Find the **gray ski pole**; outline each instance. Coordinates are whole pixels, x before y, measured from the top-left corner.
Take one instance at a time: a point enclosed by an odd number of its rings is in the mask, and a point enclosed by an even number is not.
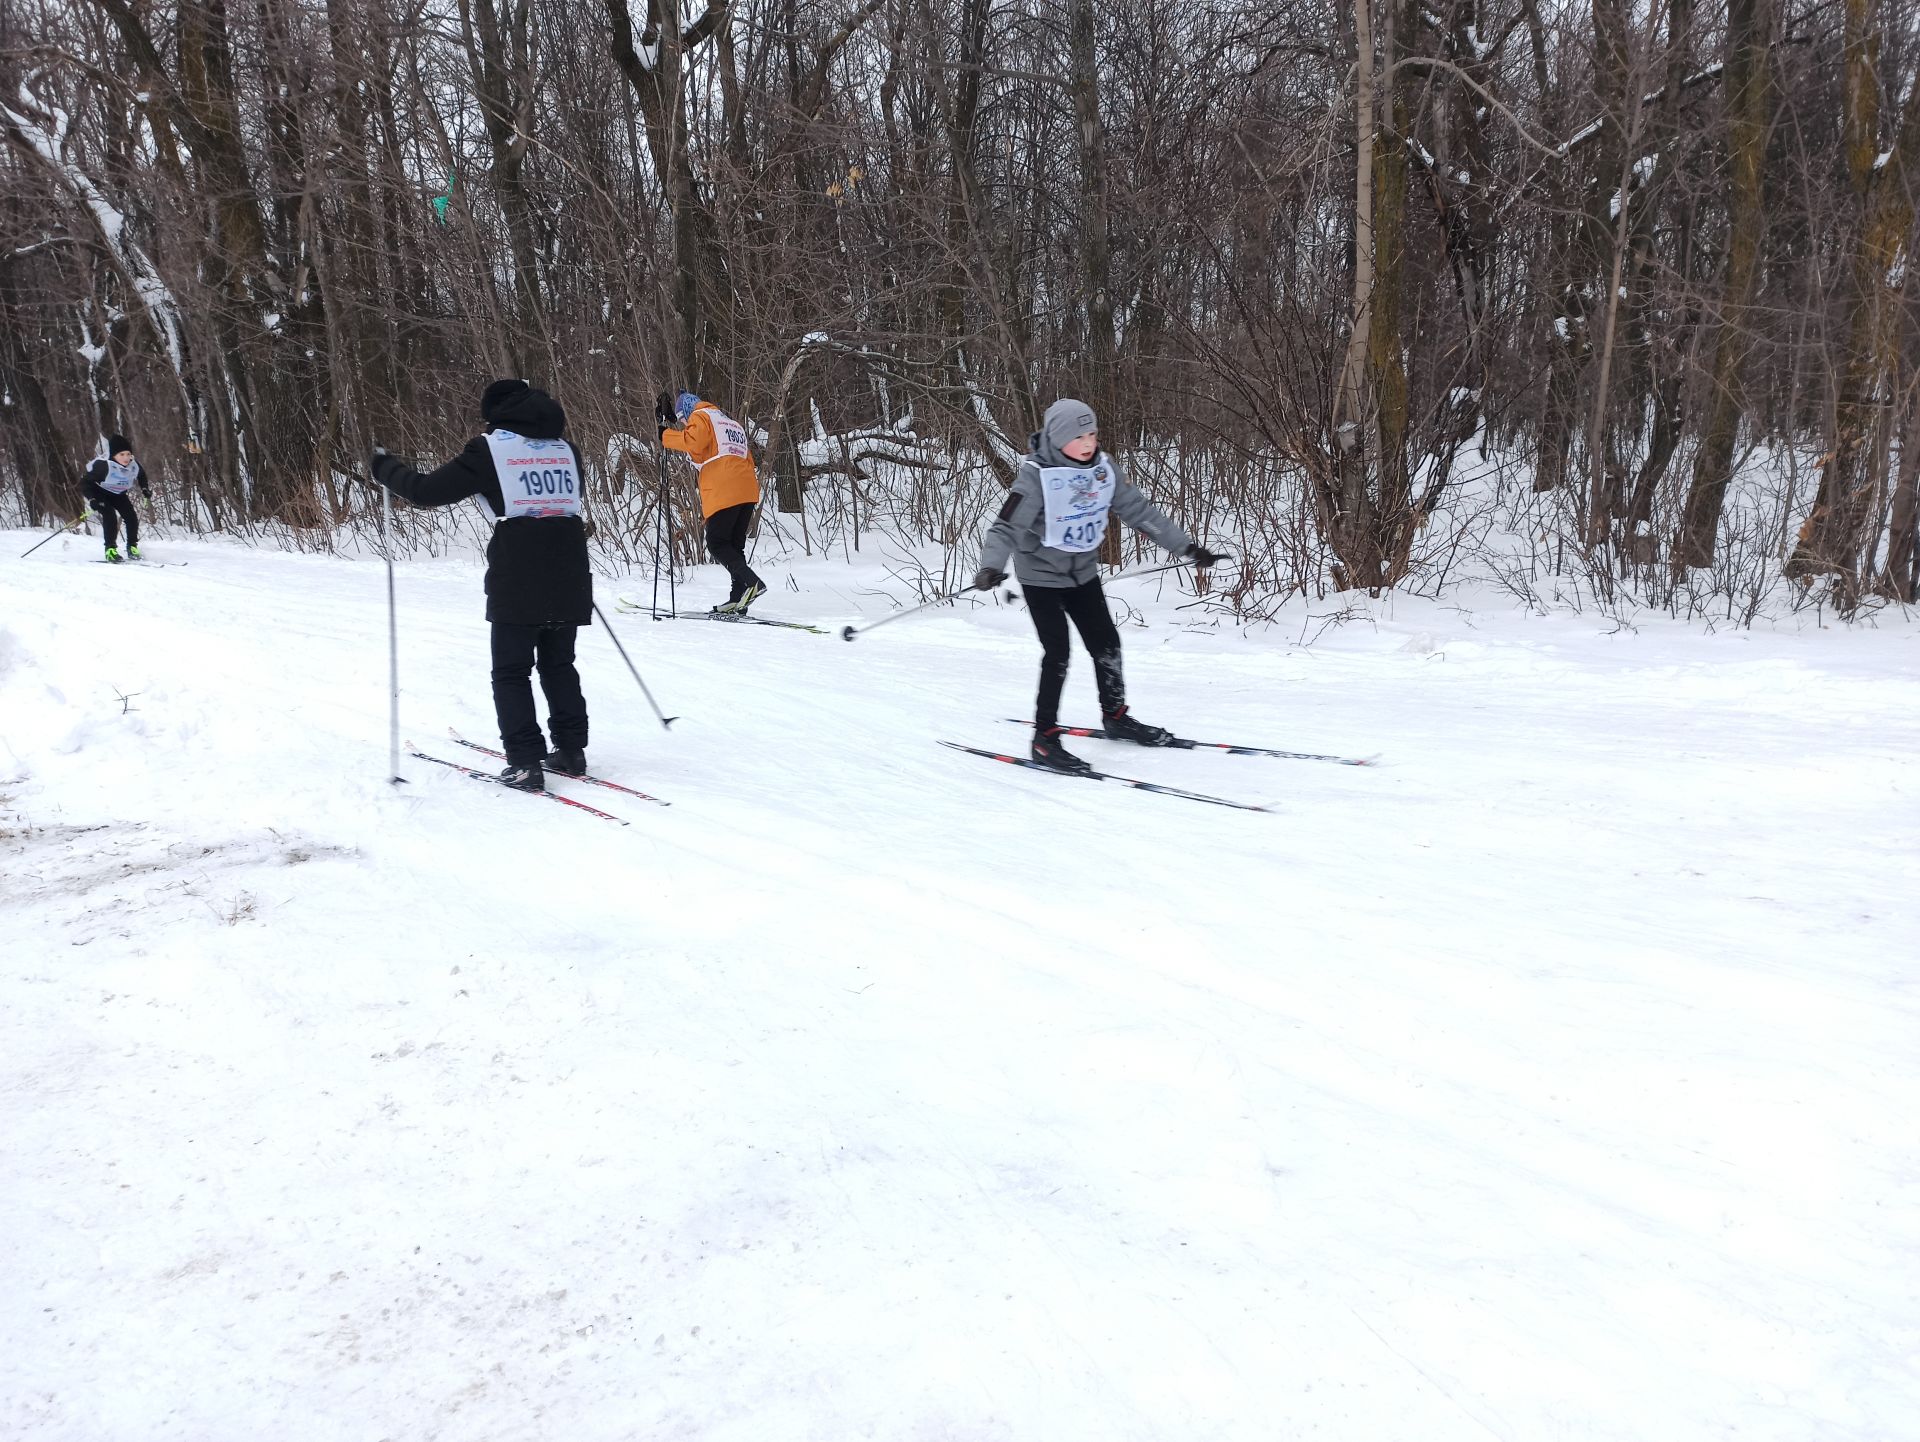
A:
[[[594,602],[594,611],[649,703],[664,729],[670,729],[672,722],[679,717],[669,717],[664,714],[635,666],[599,604]]]
[[[956,600],[973,592],[974,588],[970,586],[948,594],[940,596],[862,626],[847,625],[842,627],[840,634],[843,640],[850,642],[860,635],[938,605]],[[1191,563],[1184,559],[1169,562],[1158,562],[1121,572],[1106,580],[1112,582],[1140,577],[1183,568]],[[1012,593],[1007,591],[1006,598],[1011,599]]]
[[[90,513],[83,513],[81,516],[63,526],[47,537],[36,543],[26,551],[22,553],[20,559],[24,559],[52,540],[68,533],[75,527],[87,520]]]
[[[406,784],[406,779],[399,774],[400,737],[397,611],[391,539],[391,492],[382,484],[381,538],[385,562],[389,625],[390,733],[390,785]]]
[[[663,470],[663,511],[666,518],[667,534],[667,552],[669,603],[669,611],[677,614],[677,535],[675,527],[675,519],[671,503],[671,485],[665,479]]]
[[[663,485],[657,489],[653,555],[654,560],[652,594],[650,612],[652,619],[660,619],[658,608],[658,595],[660,583],[660,569],[661,539],[664,526],[665,506],[665,490]]]
[[[846,625],[841,628],[840,634],[843,640],[850,642],[869,631],[916,614],[937,605],[945,604],[975,593],[975,588],[969,585],[951,593],[940,595],[919,604],[899,611],[863,626]]]

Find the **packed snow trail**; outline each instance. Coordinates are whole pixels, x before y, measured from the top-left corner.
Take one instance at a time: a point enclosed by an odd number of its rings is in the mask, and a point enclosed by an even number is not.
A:
[[[95,566],[85,537],[13,561],[34,536],[8,532],[0,576],[0,1248],[0,1435],[55,1439],[1032,1439],[1799,1439],[1920,1438],[1919,1151],[1920,637],[1914,627],[1721,635],[1401,602],[1323,637],[1192,629],[1149,581],[1125,594],[1148,624],[1124,628],[1135,712],[1181,733],[1384,760],[1378,767],[1260,766],[1215,753],[1087,747],[1153,781],[1279,805],[1263,817],[985,765],[933,744],[938,736],[1001,748],[1029,706],[1038,652],[1023,613],[993,604],[899,624],[858,647],[751,626],[667,626],[608,612],[676,727],[663,734],[598,626],[580,636],[595,771],[675,802],[623,808],[624,829],[409,761],[407,787],[386,784],[385,584],[379,563],[147,539],[168,569]],[[404,729],[492,738],[479,566],[449,559],[400,565]],[[879,614],[880,570],[764,563],[780,615],[828,628]],[[1076,654],[1069,708],[1091,705],[1086,658]]]

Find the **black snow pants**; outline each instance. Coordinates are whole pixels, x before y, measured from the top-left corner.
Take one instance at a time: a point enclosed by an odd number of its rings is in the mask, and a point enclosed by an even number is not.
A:
[[[124,520],[129,547],[138,545],[140,521],[130,493],[115,493],[90,482],[84,487],[86,496],[101,522],[104,534],[104,546],[111,550],[117,545],[119,522]]]
[[[762,579],[750,568],[745,551],[755,507],[751,502],[719,510],[706,521],[706,543],[709,554],[727,570],[731,579],[729,603],[740,601],[749,586],[764,586]]]
[[[531,678],[536,667],[549,712],[548,723],[554,747],[584,749],[588,739],[588,715],[575,662],[577,625],[538,626],[492,623],[492,688],[502,746],[511,765],[540,764],[546,751],[533,697]]]
[[[1057,724],[1059,702],[1068,671],[1071,651],[1068,623],[1071,619],[1094,663],[1097,692],[1103,717],[1119,709],[1125,702],[1120,636],[1111,618],[1100,582],[1097,578],[1078,586],[1067,588],[1024,586],[1024,598],[1044,650],[1034,717],[1036,731]]]

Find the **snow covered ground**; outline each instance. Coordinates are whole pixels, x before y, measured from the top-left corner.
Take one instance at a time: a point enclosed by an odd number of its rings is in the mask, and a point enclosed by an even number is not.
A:
[[[379,563],[153,541],[164,568],[105,567],[78,537],[16,562],[31,533],[0,534],[0,1435],[41,1439],[648,1439],[1119,1442],[1123,1439],[1920,1439],[1920,628],[1702,632],[1397,600],[1330,628],[1323,603],[1253,636],[1201,623],[1141,582],[1126,643],[1137,712],[1198,737],[1383,757],[1377,769],[1081,744],[1114,770],[1277,806],[1264,816],[997,766],[936,747],[936,738],[1018,749],[1037,655],[1023,611],[994,605],[907,621],[852,644],[791,631],[615,618],[676,728],[661,732],[598,627],[581,639],[598,770],[671,799],[669,809],[575,788],[632,823],[623,829],[413,761],[387,786],[385,596]],[[447,757],[446,727],[492,741],[478,568],[450,559],[401,567],[405,731]],[[879,569],[788,567],[761,612],[831,622],[883,614]],[[1077,657],[1067,714],[1092,719],[1089,668]],[[702,607],[720,592],[707,569],[682,594]]]

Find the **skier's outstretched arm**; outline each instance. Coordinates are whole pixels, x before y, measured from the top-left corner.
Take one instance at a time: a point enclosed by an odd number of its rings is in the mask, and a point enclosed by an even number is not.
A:
[[[452,460],[430,472],[420,473],[384,451],[377,451],[372,459],[371,468],[374,479],[397,495],[419,506],[430,507],[450,505],[474,496],[497,492],[490,453],[483,438],[476,437]]]
[[[1111,509],[1114,516],[1176,556],[1184,556],[1195,543],[1184,529],[1170,519],[1119,471],[1116,463],[1116,484]]]

